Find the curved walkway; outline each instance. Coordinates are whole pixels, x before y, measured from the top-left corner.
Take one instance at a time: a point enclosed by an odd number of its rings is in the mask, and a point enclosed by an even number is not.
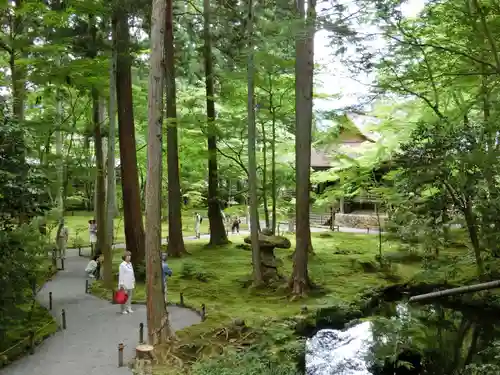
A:
[[[125,343],[124,356],[125,365],[133,357],[135,348],[139,340],[139,325],[142,321],[146,326],[146,306],[136,305],[133,314],[124,315],[118,314],[119,306],[85,293],[85,268],[89,259],[79,257],[76,250],[68,250],[64,271],[59,271],[52,280],[46,283],[37,298],[43,305],[48,307],[50,291],[54,299],[52,312],[56,319],[61,323],[61,312],[64,308],[66,312],[67,329],[56,333],[35,349],[35,354],[26,356],[0,370],[0,375],[118,375],[131,374],[127,366],[118,369],[118,355],[117,348],[119,343]],[[177,330],[200,322],[200,317],[191,310],[169,305],[170,320],[173,328]],[[145,336],[148,334],[145,326]]]

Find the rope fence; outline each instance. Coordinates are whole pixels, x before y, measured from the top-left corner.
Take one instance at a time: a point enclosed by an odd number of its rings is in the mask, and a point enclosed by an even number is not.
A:
[[[53,325],[58,323],[54,320],[52,320],[40,328],[32,334],[19,341],[18,342],[2,352],[0,352],[0,358],[5,357],[9,358],[10,357],[6,354],[12,351],[14,349],[20,346],[30,340],[32,342],[28,342],[29,348],[30,349],[32,350],[34,348],[37,336],[41,332],[49,326]]]

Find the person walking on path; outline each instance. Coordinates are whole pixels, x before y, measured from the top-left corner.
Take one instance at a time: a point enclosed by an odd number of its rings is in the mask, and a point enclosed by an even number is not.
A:
[[[118,288],[125,291],[128,296],[127,302],[121,306],[121,313],[124,314],[132,313],[133,311],[131,307],[132,299],[133,295],[133,291],[135,287],[135,276],[133,266],[131,263],[131,252],[126,251],[122,257],[122,262],[119,267],[119,275]]]
[[[235,232],[239,234],[239,230],[241,221],[240,220],[238,216],[235,216],[233,220],[232,228],[232,234],[236,233]]]
[[[195,212],[195,236],[198,240],[200,237],[200,227],[202,222],[202,218],[200,214],[197,212]]]
[[[94,253],[96,249],[97,237],[97,227],[96,220],[92,219],[88,221],[89,225],[88,226],[89,236],[91,247],[91,254],[95,254]]]
[[[69,235],[67,227],[65,225],[64,219],[61,219],[58,228],[56,236],[56,241],[57,247],[59,254],[59,258],[64,259],[66,256],[66,251]]]
[[[165,302],[167,303],[167,278],[171,276],[172,276],[173,272],[172,271],[168,265],[166,259],[167,261],[167,254],[163,252],[162,257],[162,272],[163,290],[165,298]]]

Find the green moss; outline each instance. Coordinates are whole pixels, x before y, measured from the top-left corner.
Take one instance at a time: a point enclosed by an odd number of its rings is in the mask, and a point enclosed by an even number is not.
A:
[[[378,237],[372,235],[335,232],[328,236],[313,233],[313,244],[315,255],[310,258],[309,272],[313,282],[322,288],[319,293],[315,292],[300,300],[291,301],[284,287],[261,289],[248,288],[246,282],[252,275],[251,252],[242,247],[243,237],[231,237],[233,243],[223,247],[207,248],[204,240],[186,241],[186,247],[191,255],[178,259],[170,258],[168,262],[174,273],[168,282],[169,300],[178,304],[182,292],[185,304],[200,309],[203,303],[207,308],[207,321],[178,332],[179,341],[167,350],[170,370],[162,369],[159,373],[181,373],[180,369],[171,365],[180,361],[185,364],[216,355],[224,356],[196,369],[195,374],[210,374],[213,368],[229,369],[236,359],[253,363],[253,351],[258,343],[266,342],[268,346],[265,352],[280,353],[291,350],[289,346],[298,343],[294,332],[307,333],[311,328],[324,325],[335,326],[362,317],[369,303],[370,296],[376,296],[382,288],[395,284],[424,282],[431,284],[446,281],[451,284],[465,283],[475,279],[475,266],[472,258],[467,256],[468,250],[460,246],[442,252],[439,258],[435,260],[423,253],[413,253],[410,257],[401,252],[399,243],[392,241],[384,241],[383,254],[393,254],[383,258],[382,266],[378,260]],[[291,254],[294,247],[294,238],[290,237],[293,249],[285,250],[278,249],[274,252],[281,262],[280,271],[283,276],[288,277],[292,268]],[[246,336],[242,334],[234,336],[232,332],[232,322],[236,319],[244,320],[249,329]],[[110,299],[111,293],[103,290],[97,282],[92,292]],[[135,296],[139,301],[145,301],[145,290],[143,285],[138,285]],[[120,251],[115,254],[114,264],[115,270],[122,259]],[[243,358],[230,351],[237,348]]]
[[[4,339],[0,343],[0,367],[4,366],[19,357],[28,352],[30,347],[30,333],[35,332],[35,345],[40,344],[43,340],[57,331],[58,325],[50,313],[43,307],[35,303],[30,321],[26,320],[31,308],[31,304],[20,306],[20,313],[14,317],[9,324],[9,328]]]

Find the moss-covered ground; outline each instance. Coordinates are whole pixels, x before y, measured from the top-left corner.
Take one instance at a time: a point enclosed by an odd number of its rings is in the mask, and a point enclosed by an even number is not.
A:
[[[26,303],[17,307],[15,312],[12,316],[0,342],[0,368],[21,356],[27,353],[30,349],[31,342],[30,337],[31,333],[34,333],[34,344],[37,345],[46,338],[56,332],[58,328],[58,324],[48,310],[40,305],[37,301],[32,301],[32,290],[26,290]],[[40,264],[41,271],[38,283],[38,288],[42,286],[45,282],[53,276],[54,272],[51,267],[51,262],[47,261]]]
[[[200,358],[222,353],[224,347],[240,348],[262,344],[265,336],[272,342],[269,351],[291,344],[286,339],[293,331],[290,319],[299,317],[306,306],[310,317],[315,311],[333,306],[351,306],[367,296],[386,286],[405,283],[435,283],[464,284],[476,279],[476,272],[474,260],[468,249],[460,243],[441,252],[437,261],[418,251],[401,251],[399,242],[384,241],[382,250],[386,260],[383,268],[377,263],[376,257],[379,253],[377,236],[373,235],[334,232],[313,234],[314,256],[310,257],[309,270],[312,281],[320,287],[303,300],[291,301],[285,288],[252,289],[247,286],[251,273],[251,253],[242,246],[242,237],[232,238],[233,244],[217,248],[207,248],[203,240],[185,242],[190,255],[179,259],[169,259],[169,265],[173,270],[173,275],[168,282],[169,301],[179,303],[181,292],[185,303],[198,309],[205,303],[207,310],[207,321],[179,332],[179,341],[168,349],[169,366],[157,371],[179,373],[189,368],[196,374],[209,374],[186,365]],[[288,276],[292,267],[291,255],[293,248],[289,250],[275,250],[281,264],[280,271],[284,276]],[[134,298],[139,302],[145,302],[145,290],[143,285],[138,285]],[[104,298],[110,298],[111,294],[95,284],[93,292]],[[250,329],[243,332],[232,325],[235,320],[243,320]],[[116,252],[113,267],[119,266],[121,252]],[[238,355],[233,353],[228,357],[237,362]]]

